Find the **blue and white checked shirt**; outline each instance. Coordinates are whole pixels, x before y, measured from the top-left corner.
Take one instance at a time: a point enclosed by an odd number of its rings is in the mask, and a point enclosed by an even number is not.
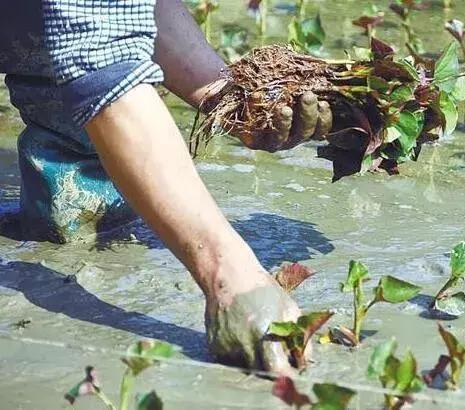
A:
[[[10,90],[12,103],[16,105],[26,123],[30,121],[59,132],[82,127],[104,107],[110,104],[140,83],[160,83],[164,78],[159,66],[153,62],[154,54],[154,43],[157,32],[155,21],[155,0],[16,0],[6,2],[0,15],[0,72],[8,74],[6,82]]]

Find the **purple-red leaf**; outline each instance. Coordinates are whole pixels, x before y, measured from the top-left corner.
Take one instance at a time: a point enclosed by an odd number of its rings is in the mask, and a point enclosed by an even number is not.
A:
[[[290,292],[296,289],[303,282],[315,274],[316,274],[316,271],[312,269],[297,263],[291,264],[284,264],[280,269],[276,275],[275,278],[279,284],[286,292]]]
[[[386,59],[386,58],[394,56],[395,52],[394,48],[390,45],[378,39],[374,38],[372,38],[371,43],[371,48],[373,55],[375,59]]]
[[[370,27],[375,27],[379,25],[384,22],[384,13],[381,13],[374,16],[362,16],[352,22],[355,26],[361,27],[367,30]]]
[[[278,397],[280,399],[285,403],[290,406],[295,406],[298,410],[303,406],[311,404],[311,401],[308,395],[302,394],[298,392],[294,383],[292,379],[288,377],[280,376],[274,383],[272,392],[274,396]]]

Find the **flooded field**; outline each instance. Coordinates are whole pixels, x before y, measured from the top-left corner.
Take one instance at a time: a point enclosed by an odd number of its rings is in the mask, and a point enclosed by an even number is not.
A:
[[[271,270],[285,261],[299,261],[319,272],[293,294],[303,310],[336,309],[335,323],[350,324],[351,296],[339,293],[339,283],[345,279],[350,259],[362,260],[371,269],[373,287],[379,277],[387,273],[422,286],[422,294],[404,305],[378,305],[370,312],[365,327],[372,334],[357,351],[331,345],[315,345],[314,364],[297,379],[303,390],[310,391],[313,382],[326,381],[353,388],[359,393],[353,404],[354,409],[381,409],[383,398],[379,383],[366,379],[366,370],[373,347],[395,335],[401,354],[410,347],[423,369],[431,369],[445,349],[436,329],[436,322],[428,313],[428,303],[449,275],[449,251],[465,237],[465,133],[457,131],[452,137],[425,148],[418,162],[401,166],[401,176],[389,177],[382,173],[348,177],[332,185],[330,163],[316,158],[316,146],[310,144],[277,154],[249,151],[230,138],[217,138],[196,160],[199,172],[231,223],[252,247],[265,267]],[[62,395],[83,376],[84,366],[96,365],[109,396],[116,399],[124,366],[119,360],[128,345],[142,338],[157,338],[180,346],[184,351],[151,371],[136,385],[139,393],[155,388],[164,401],[166,409],[275,409],[287,407],[271,395],[271,382],[211,363],[206,347],[203,321],[204,303],[202,294],[185,269],[141,221],[127,228],[134,234],[135,240],[110,242],[103,240],[64,245],[18,241],[0,236],[0,409],[68,409]],[[9,105],[4,85],[0,89],[0,209],[3,214],[17,209],[20,182],[15,149],[16,137],[23,127],[16,113]],[[312,0],[308,9],[311,14],[320,10],[327,34],[326,55],[340,59],[343,49],[364,42],[359,30],[350,23],[371,2],[346,0]],[[465,19],[465,2],[457,0],[455,9],[446,12],[438,5],[417,15],[414,24],[430,53],[437,53],[452,39],[443,29],[444,21],[454,17]],[[412,408],[431,409],[464,409],[465,393],[424,390]],[[222,0],[220,10],[214,16],[214,40],[223,24],[237,22],[255,32],[254,19],[247,16],[242,1]],[[288,3],[274,2],[269,19],[269,42],[287,41]],[[195,113],[171,95],[166,99],[187,138]],[[379,29],[379,36],[398,44],[402,41],[396,16],[387,12],[385,25]],[[443,322],[463,341],[465,337],[464,318]],[[79,409],[100,409],[93,398],[85,398],[75,406]],[[387,9],[388,1],[375,2],[381,9]],[[23,320],[31,322],[23,327],[14,325]]]

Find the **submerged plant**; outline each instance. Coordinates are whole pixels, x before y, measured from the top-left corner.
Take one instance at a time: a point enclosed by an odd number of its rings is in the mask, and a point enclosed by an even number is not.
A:
[[[452,333],[447,331],[441,324],[438,324],[440,334],[448,350],[448,355],[441,355],[437,364],[434,368],[424,376],[425,382],[430,386],[432,386],[436,378],[440,376],[444,382],[445,387],[449,389],[455,390],[459,388],[460,382],[465,365],[465,345],[459,342],[457,338]],[[446,369],[450,366],[450,374],[446,373]]]
[[[449,134],[455,130],[458,120],[457,100],[465,94],[465,81],[458,80],[461,76],[458,55],[458,47],[455,42],[448,46],[442,56],[435,62],[416,57],[396,58],[394,48],[374,38],[370,47],[365,54],[367,58],[357,61],[333,62],[295,53],[286,47],[270,46],[256,49],[239,61],[229,66],[230,85],[215,107],[201,124],[197,138],[202,138],[207,142],[218,129],[231,130],[249,140],[260,139],[279,133],[273,122],[273,108],[281,106],[297,107],[303,94],[311,90],[320,100],[329,102],[334,116],[333,128],[326,138],[328,145],[319,147],[318,156],[333,161],[334,181],[355,173],[383,169],[392,174],[398,173],[398,164],[418,158],[423,143],[437,140],[442,134]]]
[[[138,342],[128,348],[126,356],[121,360],[127,365],[120,388],[120,399],[119,410],[128,410],[131,408],[130,404],[136,377],[145,370],[159,363],[159,359],[172,357],[175,352],[175,348],[170,344],[158,341],[147,340]],[[110,401],[103,391],[95,369],[92,367],[86,367],[86,378],[77,384],[65,395],[65,399],[72,405],[79,397],[90,395],[96,396],[109,410],[116,410],[116,406]],[[138,402],[137,410],[162,410],[163,406],[161,400],[153,390],[152,392],[142,396]]]
[[[365,10],[362,16],[352,22],[356,26],[363,28],[365,30],[365,34],[368,38],[370,45],[373,38],[376,37],[376,27],[384,22],[384,12],[379,11],[379,9],[374,5],[373,5]]]
[[[406,44],[409,50],[417,54],[422,54],[424,51],[422,42],[415,32],[412,26],[413,14],[417,11],[428,9],[429,5],[425,0],[395,0],[390,6],[391,10],[395,12],[400,18],[402,22],[402,26],[405,32],[406,38]]]
[[[270,326],[267,333],[271,337],[278,340],[281,340],[289,352],[294,365],[299,369],[302,369],[306,367],[306,361],[305,352],[308,344],[315,333],[332,317],[334,313],[327,311],[323,311],[319,312],[313,312],[303,315],[295,322],[273,322]]]
[[[288,405],[298,410],[307,407],[313,410],[347,410],[351,400],[356,394],[353,390],[328,383],[322,384],[315,384],[313,387],[313,392],[318,402],[313,402],[308,395],[299,392],[291,378],[282,376],[277,379],[273,386],[273,395],[279,398]]]
[[[465,278],[465,241],[455,246],[451,254],[450,261],[451,274],[445,285],[440,290],[435,297],[431,307],[439,311],[455,316],[462,315],[465,311],[465,295],[464,291],[451,294],[451,291],[458,286],[462,284]]]
[[[369,310],[376,304],[381,302],[394,303],[401,303],[410,300],[420,292],[420,288],[412,284],[390,276],[385,276],[381,278],[377,286],[374,290],[374,298],[369,302],[365,302],[364,287],[364,283],[370,279],[368,269],[362,262],[352,261],[350,263],[348,276],[345,282],[341,284],[341,292],[353,292],[353,326],[351,330],[344,327],[337,328],[331,332],[330,337],[333,341],[344,341],[345,344],[356,346],[360,344],[362,327]]]
[[[378,379],[384,388],[393,390],[396,393],[390,394],[385,394],[385,406],[386,410],[397,410],[402,408],[403,406],[412,402],[412,394],[419,392],[424,388],[424,384],[421,378],[417,373],[417,363],[415,358],[409,350],[403,359],[399,359],[394,355],[397,348],[397,343],[395,339],[392,339],[383,343],[376,347],[371,357],[368,369],[368,377],[374,379]]]

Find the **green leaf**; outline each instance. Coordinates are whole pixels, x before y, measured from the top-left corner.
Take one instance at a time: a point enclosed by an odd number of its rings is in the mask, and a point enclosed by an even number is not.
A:
[[[460,73],[459,56],[459,49],[458,44],[454,41],[448,46],[444,52],[441,57],[437,62],[435,66],[434,80],[440,90],[450,93],[454,90],[455,85],[457,81],[457,77]]]
[[[459,77],[452,93],[452,96],[455,101],[465,101],[465,77],[464,76],[460,77]]]
[[[354,56],[356,60],[361,61],[371,61],[373,56],[372,53],[371,49],[358,47],[355,47],[353,48],[354,52]]]
[[[311,408],[313,409],[328,410],[343,410],[347,409],[349,404],[352,399],[356,394],[356,392],[350,389],[342,387],[332,384],[314,384],[313,391],[319,402]]]
[[[140,410],[163,410],[163,403],[161,399],[156,393],[157,392],[153,391],[141,397],[138,401],[138,405],[137,409]]]
[[[387,92],[390,88],[390,86],[389,82],[384,79],[380,77],[374,76],[369,76],[367,82],[368,80],[368,87],[373,90],[379,91],[379,92],[383,93]]]
[[[296,323],[290,321],[288,322],[272,322],[268,330],[268,334],[279,337],[285,338],[290,337],[294,335],[302,333],[302,331]]]
[[[393,338],[389,340],[382,343],[376,347],[370,359],[368,370],[367,374],[369,378],[377,378],[381,377],[385,374],[385,370],[388,358],[392,356],[395,351],[397,347],[397,341]]]
[[[130,346],[127,351],[126,357],[121,360],[130,368],[135,376],[139,374],[144,370],[152,366],[157,363],[158,359],[169,358],[173,356],[176,350],[174,346],[165,342],[149,340],[140,341]]]
[[[450,265],[452,273],[452,277],[458,279],[464,278],[465,274],[465,242],[461,242],[461,243],[455,246],[451,254]]]
[[[465,292],[460,292],[455,294],[448,297],[445,297],[435,301],[435,309],[437,310],[453,316],[462,316],[465,312]]]
[[[439,104],[441,112],[445,120],[445,127],[444,131],[446,135],[452,134],[455,130],[457,126],[458,120],[458,109],[456,104],[449,94],[443,91],[440,94]]]
[[[389,100],[397,106],[401,106],[408,102],[413,100],[415,99],[414,94],[412,87],[411,87],[407,85],[402,85],[393,90],[389,97]]]
[[[411,384],[416,377],[417,368],[417,364],[415,359],[411,351],[408,351],[404,359],[400,363],[397,369],[396,382],[396,389],[402,392],[409,392]]]
[[[423,128],[424,124],[424,116],[422,112],[417,113],[413,113],[409,111],[402,111],[399,116],[399,121],[395,124],[395,128],[399,131],[400,135],[397,141],[399,142],[400,147],[402,156],[408,156],[416,145],[416,141],[420,134]]]
[[[421,290],[421,288],[408,282],[395,278],[391,276],[385,276],[381,278],[381,279],[375,291],[377,301],[382,301],[390,303],[401,303],[409,300],[418,295]]]
[[[420,82],[421,80],[418,71],[414,65],[414,63],[411,59],[407,58],[397,61],[397,65],[402,68],[407,72],[408,72],[410,76],[412,81]]]
[[[349,267],[349,271],[347,279],[345,283],[341,284],[341,290],[344,292],[349,292],[353,290],[358,286],[359,286],[361,282],[368,279],[368,269],[363,263],[356,261],[351,261]]]
[[[292,20],[288,28],[288,40],[289,42],[303,51],[310,52],[318,51],[323,45],[326,35],[322,25],[319,13],[316,17],[307,19],[300,21],[297,19]]]

